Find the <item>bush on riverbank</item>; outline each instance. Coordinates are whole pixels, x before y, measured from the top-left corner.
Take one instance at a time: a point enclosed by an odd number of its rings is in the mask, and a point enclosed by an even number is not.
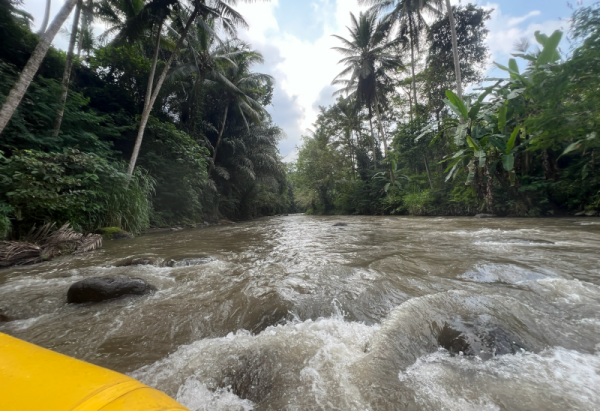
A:
[[[150,196],[154,189],[154,180],[140,169],[130,180],[124,172],[124,164],[112,163],[93,154],[86,154],[74,149],[67,149],[63,154],[26,150],[15,151],[11,157],[0,162],[0,174],[2,181],[0,192],[0,200],[4,205],[3,227],[5,232],[12,228],[12,236],[17,238],[26,234],[32,226],[53,222],[60,224],[71,223],[75,229],[90,232],[102,226],[118,226],[136,234],[148,226],[151,209]],[[12,216],[12,224],[8,217]]]

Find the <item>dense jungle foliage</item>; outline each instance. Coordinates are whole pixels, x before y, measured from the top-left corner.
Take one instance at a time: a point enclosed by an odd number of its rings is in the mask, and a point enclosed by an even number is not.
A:
[[[262,61],[262,55],[236,37],[236,28],[247,26],[243,18],[225,2],[218,0],[197,1],[188,6],[177,1],[166,0],[84,0],[76,4],[68,52],[50,47],[25,94],[0,135],[0,236],[20,237],[35,225],[70,222],[76,229],[89,232],[105,226],[118,227],[136,233],[150,226],[169,226],[222,218],[241,219],[286,212],[290,204],[290,183],[276,146],[283,134],[264,109],[272,102],[273,78],[253,71]],[[18,0],[0,0],[0,105],[8,102],[11,89],[44,35],[31,32],[31,17],[21,9]],[[93,21],[103,22],[107,30],[103,33],[93,33]],[[139,157],[136,151],[136,139],[140,140]]]
[[[310,213],[446,215],[471,215],[482,212],[514,216],[547,216],[582,212],[593,216],[600,208],[600,164],[596,152],[600,147],[600,9],[598,4],[576,10],[571,18],[569,36],[570,50],[561,52],[559,46],[564,33],[536,33],[536,46],[523,42],[515,46],[514,59],[496,66],[506,74],[505,78],[484,78],[488,53],[485,43],[490,12],[470,4],[453,8],[461,80],[459,89],[470,91],[463,96],[457,89],[450,20],[440,1],[365,1],[374,5],[370,11],[353,18],[349,38],[339,37],[344,69],[333,83],[343,85],[336,105],[322,108],[312,134],[305,137],[291,175],[298,205]],[[423,14],[428,11],[438,19],[426,26]]]

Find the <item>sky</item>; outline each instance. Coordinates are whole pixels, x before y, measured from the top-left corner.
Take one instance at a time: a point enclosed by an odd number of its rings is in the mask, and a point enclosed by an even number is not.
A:
[[[265,65],[255,67],[255,71],[272,75],[276,82],[272,106],[267,107],[275,122],[283,129],[286,136],[281,142],[279,148],[285,161],[293,161],[297,156],[296,148],[316,120],[320,106],[331,105],[336,100],[332,95],[336,88],[331,85],[331,80],[344,68],[337,64],[341,56],[330,48],[340,45],[339,41],[331,35],[335,34],[346,37],[351,13],[357,14],[366,8],[359,5],[357,0],[280,0],[245,2],[238,0],[237,8],[249,23],[250,29],[239,31],[239,37],[249,42],[265,56]],[[462,4],[474,3],[487,9],[493,9],[491,19],[487,24],[490,31],[487,41],[490,50],[489,75],[499,75],[492,67],[492,62],[506,63],[516,41],[522,38],[530,38],[534,44],[533,33],[538,30],[550,35],[555,29],[568,29],[567,20],[573,11],[566,0],[462,0]],[[24,7],[34,18],[34,24],[41,24],[46,0],[24,0]],[[55,40],[54,45],[66,50],[68,41],[65,35],[59,34]],[[62,4],[62,0],[52,0],[52,19]],[[589,4],[593,0],[571,0]],[[566,41],[561,46],[564,50],[569,47]],[[460,0],[452,0],[451,4],[458,4]]]

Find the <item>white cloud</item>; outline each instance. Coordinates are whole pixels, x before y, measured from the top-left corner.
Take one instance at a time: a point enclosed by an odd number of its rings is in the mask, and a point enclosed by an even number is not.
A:
[[[276,49],[277,56],[266,54],[266,68],[279,82],[278,91],[283,92],[296,106],[295,114],[301,113],[296,122],[296,130],[286,130],[289,140],[282,145],[282,154],[288,155],[290,150],[300,142],[300,137],[316,120],[318,112],[318,104],[327,100],[323,94],[324,89],[328,89],[332,80],[343,68],[337,64],[341,57],[332,48],[340,43],[332,35],[346,32],[345,27],[349,22],[349,12],[357,13],[366,8],[358,6],[357,1],[339,0],[318,0],[311,3],[324,25],[324,34],[314,42],[301,39],[287,32],[277,24],[274,16],[275,8],[280,6],[277,1],[271,3],[240,5],[238,9],[245,17],[250,25],[250,29],[241,33],[240,36],[251,42],[256,49],[263,51],[266,46]],[[277,113],[278,108],[276,104],[271,110],[276,120],[279,114],[284,115],[287,113]],[[334,4],[336,6],[334,15],[328,14]],[[275,63],[268,61],[269,57],[278,59]]]
[[[490,49],[491,57],[490,63],[494,61],[505,64],[510,57],[515,48],[515,44],[524,38],[529,39],[532,44],[536,44],[534,34],[537,30],[550,35],[554,30],[561,29],[564,23],[558,20],[550,20],[540,23],[531,23],[526,26],[522,24],[527,20],[540,14],[540,11],[532,11],[522,16],[512,16],[503,14],[500,6],[496,3],[486,3],[483,7],[489,10],[493,9],[490,20],[487,25],[489,32],[487,42]]]
[[[509,26],[514,26],[519,24],[532,17],[540,15],[542,13],[538,10],[534,10],[524,16],[511,18],[507,21]]]

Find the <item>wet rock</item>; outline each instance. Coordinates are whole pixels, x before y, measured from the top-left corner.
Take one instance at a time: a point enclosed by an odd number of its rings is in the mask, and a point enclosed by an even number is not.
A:
[[[594,210],[592,210],[587,212],[586,211],[585,216],[589,217],[593,217],[598,215],[598,211]]]
[[[585,216],[586,212],[587,211],[581,211],[583,212],[576,213],[575,216]]]
[[[228,364],[223,368],[221,378],[217,385],[221,388],[231,387],[231,391],[236,395],[242,399],[246,399],[258,404],[263,401],[269,396],[276,382],[277,372],[276,357],[271,353],[262,350],[255,353],[247,353],[234,357],[229,358]]]
[[[157,290],[154,286],[142,279],[136,278],[131,279],[124,277],[113,278],[101,277],[93,277],[77,282],[71,285],[67,294],[67,303],[78,303],[97,302],[118,298],[127,295],[143,295],[151,293]]]
[[[0,323],[5,322],[10,322],[11,320],[8,316],[4,314],[2,310],[0,310]]]
[[[181,227],[173,227],[172,226],[171,231],[175,232],[176,231],[181,231],[184,229]]]
[[[117,267],[133,266],[142,265],[148,265],[159,266],[162,261],[161,259],[154,257],[141,257],[137,258],[134,258],[130,259],[117,263]]]
[[[334,227],[344,227],[348,225],[347,223],[337,223],[332,226]]]
[[[98,229],[96,233],[102,235],[103,239],[113,240],[130,239],[135,237],[132,234],[125,231],[120,228],[116,227],[106,227]]]
[[[483,359],[486,360],[499,355],[514,354],[525,349],[523,344],[519,342],[517,338],[499,327],[474,329],[458,326],[451,326],[447,322],[437,336],[439,346],[444,348],[452,355],[478,356]]]
[[[210,226],[210,223],[208,222],[204,222],[204,225],[209,226]]]
[[[179,260],[174,259],[170,259],[165,265],[169,267],[180,267],[195,266],[207,264],[215,260],[214,258],[210,257],[198,257],[196,258],[186,258]]]
[[[447,350],[452,355],[457,355],[461,353],[468,355],[475,355],[468,340],[468,336],[465,333],[455,329],[446,323],[438,335],[438,342],[439,346]]]
[[[497,217],[496,215],[492,214],[478,214],[473,217],[478,218],[493,218]]]

